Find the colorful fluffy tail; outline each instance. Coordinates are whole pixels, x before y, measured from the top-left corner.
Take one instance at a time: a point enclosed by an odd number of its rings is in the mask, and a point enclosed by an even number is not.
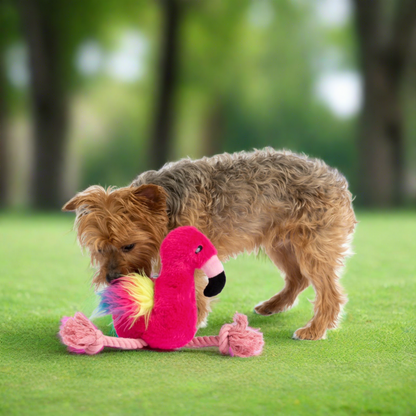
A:
[[[83,314],[78,312],[73,318],[64,317],[61,322],[61,325],[59,333],[62,343],[68,347],[69,351],[80,354],[87,354],[91,355],[99,353],[105,347],[131,350],[140,349],[147,346],[146,342],[140,339],[135,339],[112,337],[106,336],[87,319]],[[258,355],[262,352],[264,342],[262,333],[255,329],[248,327],[248,321],[246,316],[241,314],[236,313],[233,319],[235,323],[223,325],[218,336],[195,337],[192,341],[185,345],[184,348],[197,348],[218,346],[221,354],[242,357],[246,357]]]

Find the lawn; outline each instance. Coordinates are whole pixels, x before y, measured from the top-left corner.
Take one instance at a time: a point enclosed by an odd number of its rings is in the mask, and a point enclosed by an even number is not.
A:
[[[330,332],[326,341],[293,341],[290,335],[312,317],[313,290],[309,289],[302,294],[298,306],[285,313],[266,318],[252,313],[253,306],[281,289],[283,282],[269,260],[243,256],[225,265],[228,282],[210,318],[208,327],[200,331],[202,335],[217,334],[222,324],[230,322],[235,311],[247,314],[251,325],[261,329],[266,340],[262,356],[246,359],[221,356],[216,349],[179,351],[166,353],[146,351],[107,351],[96,356],[70,355],[60,343],[56,335],[61,317],[81,310],[88,314],[94,309],[95,297],[89,283],[91,275],[87,256],[81,256],[72,231],[72,217],[63,214],[38,216],[0,215],[0,415],[7,415],[271,415],[380,415],[385,414],[416,415],[416,213],[400,213],[362,213],[354,242],[355,256],[349,260],[342,282],[349,296],[341,328]]]

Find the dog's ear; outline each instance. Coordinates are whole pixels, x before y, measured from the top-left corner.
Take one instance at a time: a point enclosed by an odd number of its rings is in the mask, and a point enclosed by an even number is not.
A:
[[[103,187],[96,185],[94,185],[81,192],[77,194],[71,199],[62,207],[62,211],[74,211],[82,206],[89,205],[93,202],[94,195],[98,196],[100,194],[107,193]]]
[[[156,185],[148,184],[150,185],[142,185],[138,187],[131,187],[131,192],[134,199],[143,203],[153,210],[161,209],[165,209],[166,205],[166,194],[165,190],[161,187]]]

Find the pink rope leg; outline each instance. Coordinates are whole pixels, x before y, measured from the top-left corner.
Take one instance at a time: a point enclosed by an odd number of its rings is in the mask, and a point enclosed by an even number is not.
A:
[[[106,347],[121,349],[128,350],[141,349],[147,346],[147,343],[143,340],[139,339],[123,338],[107,336],[103,336],[103,345]]]
[[[264,345],[263,336],[258,330],[248,327],[248,321],[246,316],[241,314],[236,313],[233,318],[234,322],[233,324],[227,324],[222,326],[219,336],[214,336],[196,337],[183,347],[186,348],[196,348],[218,346],[221,354],[242,357],[247,357],[260,354]]]
[[[218,347],[219,345],[219,336],[203,336],[199,337],[195,337],[187,344],[182,348],[193,348],[214,347]]]
[[[231,351],[229,342],[228,337],[228,333],[220,332],[220,336],[214,336],[194,337],[189,343],[184,346],[184,348],[194,348],[215,347],[219,347],[220,352],[224,355],[233,355],[232,351]]]
[[[59,334],[63,343],[68,346],[69,350],[76,353],[92,355],[102,351],[104,347],[108,347],[129,350],[140,349],[148,345],[146,342],[140,339],[121,338],[106,336],[97,328],[93,325],[91,321],[81,313],[77,312],[73,318],[63,318]]]

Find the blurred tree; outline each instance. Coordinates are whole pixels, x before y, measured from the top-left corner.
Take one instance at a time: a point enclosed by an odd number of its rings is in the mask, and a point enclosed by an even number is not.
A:
[[[203,141],[193,153],[209,155],[223,151],[229,152],[270,146],[289,149],[322,158],[329,164],[340,169],[354,186],[356,180],[355,173],[354,118],[341,120],[317,100],[315,91],[317,78],[322,74],[327,50],[341,53],[343,69],[355,69],[354,50],[351,26],[347,25],[325,32],[316,22],[313,2],[295,2],[291,0],[271,1],[239,1],[239,7],[235,7],[235,3],[213,0],[194,4],[186,14],[183,30],[186,34],[183,49],[184,55],[181,61],[180,82],[179,88],[183,107],[187,107],[186,114],[188,126],[182,126],[181,135],[187,135],[188,142],[195,141],[195,137],[201,137]],[[187,129],[196,117],[200,119],[199,128]],[[182,147],[187,150],[191,147],[182,143]],[[196,115],[195,107],[200,109]]]
[[[19,0],[18,5],[29,54],[29,62],[34,129],[34,165],[32,187],[32,206],[37,209],[51,209],[60,207],[64,198],[63,193],[63,180],[65,164],[65,153],[68,135],[70,98],[80,81],[79,76],[74,69],[75,50],[83,39],[98,37],[108,30],[107,20],[110,16],[114,25],[121,20],[126,21],[133,18],[137,10],[135,1],[131,0],[98,2],[94,0],[75,0],[70,2],[47,0]]]
[[[5,89],[4,58],[4,54],[2,49],[2,45],[0,43],[0,208],[5,207],[7,203],[7,199],[8,191],[7,193],[8,182],[7,151],[7,119],[6,108]]]
[[[180,136],[187,135],[188,142],[200,136],[203,141],[193,153],[210,155],[224,151],[250,150],[255,147],[272,146],[276,148],[286,148],[323,158],[326,162],[339,168],[351,182],[355,182],[354,149],[354,118],[340,120],[317,100],[314,92],[317,75],[321,75],[327,50],[341,51],[342,63],[347,69],[355,68],[354,49],[350,26],[344,26],[330,32],[322,30],[316,22],[313,3],[288,0],[274,1],[239,1],[239,7],[235,7],[235,2],[212,1],[195,3],[184,16],[184,37],[180,76],[180,93],[188,125],[182,128]],[[199,130],[186,128],[199,117]],[[181,144],[187,151],[192,146]]]
[[[251,2],[244,0],[240,0],[237,8],[235,2],[226,2],[213,0],[209,2],[194,2],[184,17],[183,30],[186,34],[183,47],[183,58],[181,64],[180,79],[182,95],[186,91],[189,98],[182,104],[185,106],[198,108],[198,100],[200,113],[199,130],[194,136],[200,137],[198,145],[194,146],[197,153],[208,156],[226,151],[225,140],[227,121],[227,102],[231,93],[230,87],[234,82],[238,72],[244,72],[245,68],[241,65],[244,54],[241,50],[241,29],[247,21],[247,13]],[[195,114],[187,115],[191,119],[195,118]],[[262,44],[257,46],[262,49]]]
[[[244,0],[226,2],[219,0],[197,2],[186,0],[161,0],[154,2],[131,0],[109,0],[99,3],[95,0],[72,0],[68,2],[48,0],[20,0],[21,4],[36,4],[59,32],[60,49],[54,59],[62,84],[66,113],[70,103],[76,122],[72,135],[71,171],[75,172],[80,165],[80,182],[73,178],[72,188],[95,183],[125,185],[140,170],[159,167],[171,157],[210,155],[224,151],[248,150],[269,145],[279,148],[287,148],[323,158],[328,163],[339,168],[351,180],[355,173],[354,134],[354,118],[341,120],[318,100],[315,90],[318,77],[322,76],[326,49],[334,50],[344,57],[346,49],[352,49],[351,27],[342,27],[328,34],[323,32],[317,22],[313,3],[289,0],[270,1]],[[144,65],[156,70],[144,70],[142,77],[127,82],[109,73],[111,57],[118,52],[118,46],[113,47],[126,32],[139,33],[150,47]],[[74,58],[80,56],[78,47],[90,43],[96,45],[101,59],[100,68],[93,75],[74,71]],[[355,68],[355,63],[347,57],[343,69]],[[51,197],[59,201],[60,197],[45,186]],[[38,166],[49,172],[48,166]],[[47,35],[45,42],[52,43]]]
[[[64,156],[67,137],[68,119],[68,91],[63,69],[63,60],[64,48],[60,16],[55,14],[57,6],[48,1],[38,0],[19,0],[19,8],[24,32],[29,51],[31,92],[34,123],[34,161],[33,182],[31,186],[34,209],[52,209],[57,208],[61,205],[63,176]]]
[[[150,154],[151,168],[158,169],[168,160],[170,148],[173,141],[173,136],[175,97],[175,88],[177,84],[177,76],[178,62],[180,55],[180,39],[179,35],[181,23],[181,19],[185,5],[182,0],[160,0],[161,20],[161,40],[159,62],[157,70],[158,74],[154,122],[153,129],[150,140]]]
[[[202,138],[203,142],[203,155],[210,156],[223,152],[223,146],[226,120],[225,119],[225,110],[221,96],[220,95],[215,97],[214,103],[210,106],[203,125],[203,134]]]
[[[402,203],[404,198],[404,119],[401,92],[405,70],[411,56],[411,47],[416,27],[416,0],[399,0],[392,2],[381,0],[366,1],[354,0],[356,12],[356,21],[364,78],[364,105],[359,145],[361,169],[361,196],[364,203],[370,206],[390,206]]]
[[[9,172],[8,153],[9,131],[10,95],[7,87],[5,65],[5,52],[10,43],[16,38],[17,17],[11,0],[0,0],[0,26],[1,30],[0,43],[0,208],[6,207],[8,202],[9,186],[10,177]]]

